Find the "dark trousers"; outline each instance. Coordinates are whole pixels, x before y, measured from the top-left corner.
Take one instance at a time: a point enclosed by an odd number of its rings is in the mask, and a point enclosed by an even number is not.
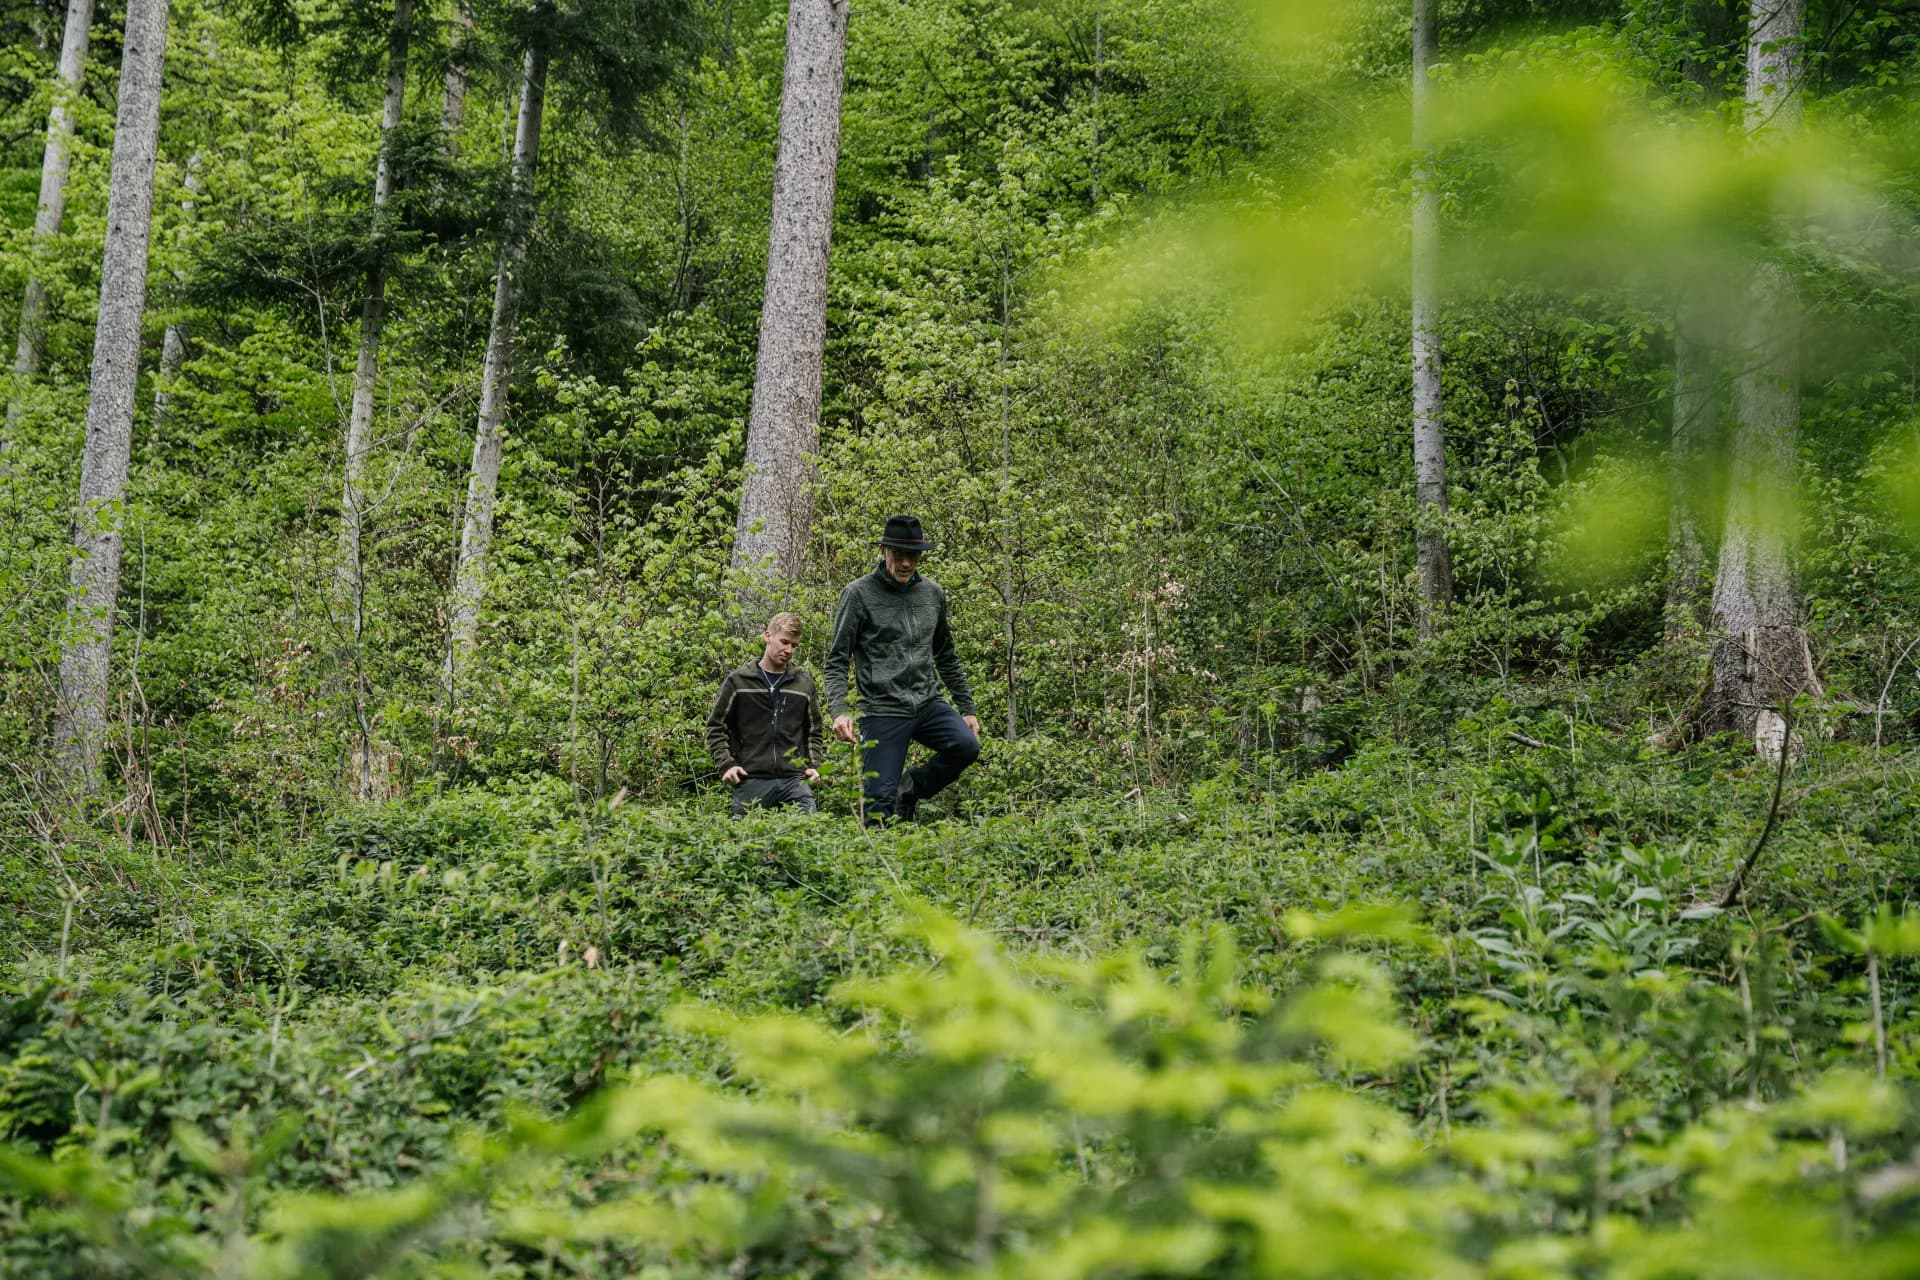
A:
[[[916,799],[927,799],[943,790],[977,759],[980,749],[978,738],[956,711],[944,701],[935,700],[911,716],[863,716],[859,722],[859,734],[866,745],[862,757],[867,821],[887,822],[892,819],[910,743],[916,741],[936,752],[932,759],[906,772],[912,777],[912,791]]]
[[[738,783],[733,789],[731,817],[741,818],[749,808],[765,808],[772,809],[792,806],[807,814],[817,812],[817,804],[809,786],[803,778],[750,778]]]

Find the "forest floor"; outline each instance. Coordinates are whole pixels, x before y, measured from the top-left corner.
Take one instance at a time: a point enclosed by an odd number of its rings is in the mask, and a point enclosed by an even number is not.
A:
[[[857,1025],[844,984],[952,964],[924,923],[923,906],[998,944],[1028,974],[1134,954],[1158,972],[1185,973],[1230,937],[1237,988],[1256,1006],[1323,979],[1327,936],[1349,936],[1390,985],[1390,1020],[1415,1038],[1395,1069],[1338,1074],[1430,1137],[1475,1116],[1490,1124],[1520,1078],[1576,1091],[1603,1022],[1640,1047],[1617,1072],[1675,1132],[1722,1098],[1786,1097],[1836,1064],[1871,1071],[1870,997],[1900,1073],[1920,1046],[1920,995],[1907,960],[1876,969],[1874,992],[1821,913],[1856,927],[1880,906],[1903,907],[1920,871],[1920,755],[1826,742],[1786,779],[1780,821],[1735,912],[1709,910],[1764,828],[1774,774],[1759,761],[1707,749],[1661,757],[1584,726],[1555,745],[1527,745],[1499,726],[1434,749],[1372,745],[1341,766],[1254,788],[1215,782],[1114,800],[1063,800],[955,821],[930,804],[922,825],[865,832],[837,813],[729,820],[712,796],[677,808],[583,807],[557,786],[464,792],[339,818],[318,837],[293,846],[241,844],[170,858],[116,854],[111,870],[70,848],[65,864],[92,867],[71,914],[49,897],[16,899],[27,942],[0,994],[0,1136],[31,1153],[86,1152],[204,1253],[258,1228],[258,1205],[290,1190],[362,1194],[442,1174],[515,1115],[564,1115],[610,1084],[667,1073],[735,1080],[718,1042],[667,1013],[686,1004],[821,1016],[830,1028]],[[152,1243],[6,1200],[0,1218],[0,1272],[91,1275],[71,1258],[156,1259]],[[823,1273],[833,1268],[785,1255],[767,1274]],[[470,1240],[461,1256],[529,1270]],[[605,1185],[658,1182],[660,1169],[635,1173]]]

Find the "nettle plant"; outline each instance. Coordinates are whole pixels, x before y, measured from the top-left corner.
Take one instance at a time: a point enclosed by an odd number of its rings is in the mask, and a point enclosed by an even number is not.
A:
[[[888,975],[841,983],[823,1016],[741,1016],[713,1006],[684,1006],[672,1016],[682,1031],[715,1038],[734,1063],[724,1079],[656,1074],[610,1089],[566,1120],[518,1119],[464,1142],[446,1171],[374,1197],[278,1197],[253,1226],[201,1233],[179,1216],[141,1212],[138,1194],[86,1151],[54,1164],[6,1154],[0,1176],[34,1222],[91,1238],[97,1257],[152,1275],[357,1276],[381,1274],[522,1275],[561,1267],[578,1274],[1142,1277],[1397,1276],[1605,1277],[1907,1275],[1920,1266],[1910,1210],[1920,1167],[1886,1155],[1910,1115],[1904,1093],[1859,1071],[1814,1075],[1781,1097],[1706,1103],[1685,1121],[1646,1123],[1633,1073],[1649,1058],[1567,1011],[1605,996],[1612,963],[1584,975],[1576,998],[1534,1005],[1545,1050],[1584,1072],[1573,1088],[1523,1064],[1481,1088],[1475,1121],[1424,1132],[1389,1102],[1396,1079],[1433,1053],[1396,1019],[1387,972],[1363,951],[1432,943],[1402,910],[1373,908],[1285,921],[1313,974],[1285,997],[1244,985],[1227,934],[1191,934],[1167,973],[1132,955],[1016,963],[987,938],[930,909],[912,908],[903,931],[927,959]],[[212,1178],[240,1179],[248,1163],[182,1128],[177,1155]],[[1874,946],[1907,946],[1907,929],[1875,928]],[[1612,1124],[1590,1124],[1609,1074]]]

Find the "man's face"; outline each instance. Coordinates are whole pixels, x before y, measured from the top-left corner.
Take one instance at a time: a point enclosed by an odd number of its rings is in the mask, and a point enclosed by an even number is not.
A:
[[[765,643],[762,664],[767,670],[777,672],[785,670],[797,647],[800,638],[798,631],[789,629],[777,632],[770,630],[763,633]]]
[[[923,552],[884,546],[883,550],[885,566],[889,577],[898,583],[904,584],[910,582],[923,557]]]

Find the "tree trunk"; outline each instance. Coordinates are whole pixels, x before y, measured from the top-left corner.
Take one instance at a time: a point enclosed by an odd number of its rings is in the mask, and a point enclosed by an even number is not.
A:
[[[371,230],[374,253],[368,276],[346,442],[342,497],[342,523],[339,580],[352,649],[348,657],[354,668],[358,773],[356,793],[363,801],[372,795],[372,743],[360,649],[365,627],[365,591],[362,536],[365,516],[360,485],[372,436],[378,376],[379,345],[384,322],[387,269],[385,214],[393,186],[392,142],[402,118],[413,0],[395,0],[389,36],[389,54],[379,148],[377,152]]]
[[[791,0],[762,319],[746,452],[747,469],[737,520],[733,554],[734,564],[792,580],[801,572],[812,521],[811,458],[817,451],[826,319],[827,288],[849,0]]]
[[[1795,282],[1777,261],[1757,265],[1744,311],[1741,371],[1735,382],[1730,482],[1712,603],[1712,675],[1704,716],[1706,730],[1753,736],[1769,750],[1782,722],[1785,704],[1797,693],[1819,690],[1802,618],[1795,564],[1794,479],[1799,419],[1798,300]],[[1749,28],[1745,118],[1750,140],[1758,146],[1797,130],[1803,89],[1802,0],[1770,0],[1770,10],[1756,5]]]
[[[130,0],[127,13],[85,442],[54,731],[54,772],[71,796],[89,794],[97,784],[107,709],[113,616],[122,548],[123,502],[129,467],[147,272],[155,158],[167,24],[167,0]]]
[[[82,85],[94,7],[93,0],[70,0],[66,16],[54,102],[49,114],[38,205],[31,245],[33,263],[25,289],[16,349],[14,385],[7,412],[7,436],[11,438],[23,408],[22,397],[25,381],[40,370],[44,352],[47,291],[40,274],[44,256],[62,225],[72,146],[73,122],[72,103]]]
[[[458,134],[464,120],[470,69],[466,61],[465,44],[471,39],[475,23],[470,7],[466,2],[456,5],[455,20],[456,27],[446,73],[441,126],[443,155],[450,160],[458,157]]]
[[[1445,436],[1442,416],[1441,351],[1437,328],[1438,282],[1438,204],[1431,158],[1426,139],[1432,92],[1430,70],[1435,54],[1437,0],[1413,0],[1413,52],[1412,129],[1415,158],[1412,222],[1412,299],[1413,449],[1416,513],[1416,557],[1420,580],[1418,631],[1422,637],[1432,634],[1437,616],[1445,611],[1451,599],[1451,566],[1444,524],[1447,507]]]
[[[444,679],[447,708],[458,707],[458,678],[476,640],[499,475],[507,392],[512,373],[515,331],[521,295],[521,278],[532,217],[533,185],[538,154],[549,54],[546,38],[538,35],[526,52],[511,174],[511,189],[505,234],[501,248],[460,548],[456,567]]]
[[[164,330],[161,356],[154,389],[153,423],[156,429],[164,425],[168,418],[173,382],[178,378],[186,353],[185,325],[176,320],[168,324]],[[196,151],[188,160],[183,181],[185,193],[179,204],[184,220],[190,223],[195,214],[200,189],[199,168],[202,162],[202,154]],[[175,270],[176,286],[185,282],[185,272]]]

